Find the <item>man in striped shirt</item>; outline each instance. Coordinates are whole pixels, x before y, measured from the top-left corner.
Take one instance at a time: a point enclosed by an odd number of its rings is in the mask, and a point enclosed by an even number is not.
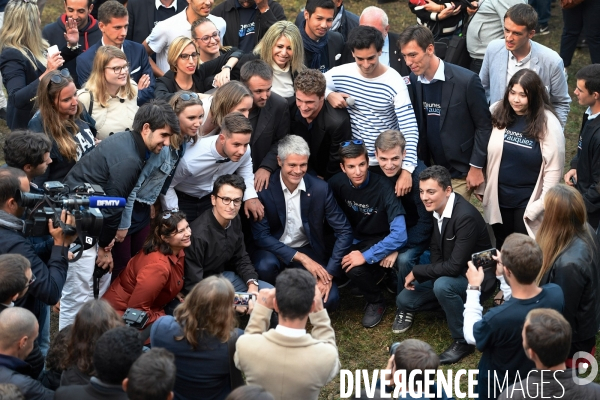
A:
[[[381,132],[390,129],[401,130],[406,140],[406,156],[402,165],[402,169],[395,186],[396,196],[402,196],[410,192],[412,185],[411,175],[417,163],[418,128],[408,91],[404,80],[398,72],[379,62],[384,40],[381,32],[371,26],[359,26],[351,32],[347,43],[352,52],[356,62],[342,65],[329,70],[325,75],[327,82],[326,98],[334,108],[347,108],[349,112],[353,139],[361,139],[367,147],[370,165],[379,165],[375,156],[375,141]]]

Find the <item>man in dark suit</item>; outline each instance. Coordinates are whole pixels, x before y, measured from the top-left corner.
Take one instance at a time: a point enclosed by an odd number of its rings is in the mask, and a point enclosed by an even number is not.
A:
[[[336,7],[334,19],[332,23],[331,31],[340,33],[343,36],[344,42],[347,41],[350,31],[359,25],[359,17],[355,14],[345,9],[343,4],[343,0],[334,0],[335,7]],[[304,14],[305,8],[302,8],[298,14],[295,21],[296,26],[300,29],[305,19]]]
[[[142,45],[125,39],[128,28],[128,14],[127,10],[123,5],[116,1],[111,0],[103,4],[99,10],[99,27],[102,32],[102,39],[91,47],[85,52],[77,57],[77,65],[76,69],[80,87],[87,81],[92,70],[94,58],[99,47],[106,45],[111,45],[120,49],[125,53],[129,66],[129,73],[131,77],[138,85],[138,106],[142,105],[148,101],[154,98],[155,79],[152,71],[146,51]]]
[[[389,32],[389,22],[388,17],[383,9],[374,6],[370,6],[365,8],[361,14],[359,21],[360,26],[370,26],[380,31],[384,38],[384,42],[381,55],[378,62],[385,64],[398,72],[403,77],[408,77],[411,71],[407,66],[402,56],[398,43],[399,34],[393,32]],[[346,45],[342,54],[342,64],[355,62],[351,49]],[[412,94],[410,90],[408,94]]]
[[[440,363],[445,364],[453,364],[474,351],[474,346],[467,344],[463,334],[463,312],[468,282],[466,276],[467,264],[472,254],[492,248],[485,222],[479,211],[462,197],[453,192],[449,171],[442,166],[436,165],[426,169],[419,175],[421,198],[428,212],[433,212],[434,222],[430,249],[431,255],[431,264],[415,265],[412,271],[405,277],[405,289],[399,293],[396,300],[400,317],[395,319],[393,330],[399,333],[406,331],[412,326],[414,312],[442,308],[445,313],[453,340],[452,345],[440,355]],[[495,289],[494,270],[488,270],[481,289],[483,300]]]
[[[273,76],[273,69],[264,60],[254,60],[244,64],[240,71],[240,81],[249,89],[253,96],[253,107],[250,111],[248,117],[253,128],[250,143],[250,147],[252,151],[252,161],[255,180],[255,190],[260,191],[268,186],[269,178],[272,172],[278,168],[277,161],[277,142],[289,133],[290,123],[289,108],[287,100],[271,91]]]
[[[262,38],[268,29],[277,21],[282,21],[286,19],[283,8],[280,4],[272,0],[226,0],[214,8],[210,13],[224,19],[229,28],[223,37],[223,45],[237,47],[246,53],[250,53]]]
[[[265,218],[252,224],[252,231],[258,250],[252,255],[253,263],[261,279],[274,284],[278,273],[286,267],[303,267],[314,275],[320,290],[324,297],[325,307],[330,311],[338,307],[339,297],[337,285],[333,282],[334,278],[343,278],[344,274],[340,265],[342,258],[348,251],[352,243],[352,232],[351,227],[344,214],[337,204],[327,183],[322,180],[306,174],[310,151],[306,142],[297,135],[288,135],[279,143],[277,160],[281,169],[271,176],[268,188],[259,193],[259,198],[265,207]],[[330,257],[325,245],[324,224],[325,219],[332,228],[337,238]]]
[[[409,91],[412,86],[413,94],[412,99],[420,134],[419,139],[419,157],[428,165],[435,164],[447,167],[452,177],[452,184],[455,193],[459,193],[468,200],[474,189],[484,182],[482,168],[487,162],[487,148],[492,129],[491,118],[482,84],[478,75],[464,68],[440,60],[434,53],[434,39],[430,29],[416,25],[407,28],[400,34],[399,43],[407,66],[411,69]]]
[[[330,31],[334,20],[335,5],[332,0],[308,0],[306,6],[304,13],[305,21],[302,22],[299,28],[302,37],[304,48],[304,65],[312,69],[317,69],[321,72],[324,73],[335,66],[340,65],[340,61],[344,46],[344,38],[340,33]]]
[[[350,140],[352,135],[349,115],[346,109],[335,109],[325,99],[326,80],[322,73],[316,70],[306,69],[299,73],[294,81],[294,85],[296,100],[295,106],[292,110],[292,117],[291,133],[300,136],[308,142],[311,152],[308,163],[310,171],[315,173],[320,177],[326,179],[341,171],[338,151],[340,143]]]
[[[138,43],[142,44],[150,34],[156,23],[162,21],[171,17],[185,9],[188,5],[187,0],[161,0],[158,2],[151,3],[146,0],[130,0],[126,3],[129,16],[129,24],[126,39]]]

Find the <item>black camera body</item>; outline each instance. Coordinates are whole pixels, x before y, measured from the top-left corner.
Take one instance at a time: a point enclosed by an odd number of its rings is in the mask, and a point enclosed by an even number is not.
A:
[[[77,233],[77,228],[81,231],[83,235],[94,238],[100,235],[103,224],[103,214],[96,208],[90,208],[89,196],[104,196],[104,191],[99,185],[84,184],[79,186],[72,192],[60,182],[50,181],[43,184],[45,194],[26,193],[18,191],[15,197],[20,206],[27,208],[24,232],[25,236],[40,236],[49,235],[48,220],[53,218],[53,224],[55,228],[61,227],[65,235],[70,236]],[[60,220],[60,213],[62,209],[69,210],[75,217],[77,227],[66,224]]]
[[[144,328],[149,318],[148,314],[142,310],[132,308],[128,308],[125,312],[122,318],[126,325],[140,330]]]

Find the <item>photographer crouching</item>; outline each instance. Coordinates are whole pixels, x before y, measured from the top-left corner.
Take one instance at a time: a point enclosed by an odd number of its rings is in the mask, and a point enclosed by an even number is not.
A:
[[[15,302],[15,306],[23,307],[31,311],[39,319],[41,311],[46,304],[51,305],[56,304],[60,299],[62,290],[66,280],[68,265],[68,246],[75,240],[75,236],[64,236],[61,226],[55,227],[51,218],[48,222],[48,230],[53,239],[53,244],[48,262],[44,263],[37,255],[33,245],[24,233],[25,223],[21,218],[24,213],[24,208],[19,203],[20,192],[30,192],[29,181],[24,171],[16,168],[8,167],[0,169],[0,254],[21,254],[31,262],[32,277],[29,282],[27,294]],[[31,377],[36,379],[43,367],[44,361],[37,342],[27,360],[32,366]],[[74,218],[63,210],[61,216],[62,221],[68,225],[74,225]]]
[[[180,132],[178,118],[171,107],[164,101],[153,100],[140,107],[135,116],[132,131],[119,132],[105,139],[74,165],[62,183],[71,190],[84,184],[99,185],[110,198],[127,198],[135,186],[144,165],[152,153],[158,154],[164,146],[169,146],[171,136]],[[124,208],[102,208],[103,225],[96,244],[86,236],[83,255],[70,266],[60,304],[59,330],[72,324],[80,307],[94,296],[94,276],[102,276],[96,289],[99,298],[105,293],[110,283],[110,276],[104,274],[112,271],[113,261],[111,251]]]

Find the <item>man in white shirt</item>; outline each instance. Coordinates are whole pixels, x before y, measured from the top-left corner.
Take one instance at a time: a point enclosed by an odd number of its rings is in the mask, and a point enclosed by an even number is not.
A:
[[[180,36],[191,37],[191,24],[198,19],[203,17],[211,20],[215,25],[219,31],[222,40],[226,30],[226,23],[224,19],[210,14],[214,0],[188,0],[188,6],[181,12],[172,17],[158,23],[143,44],[149,56],[156,53],[156,63],[152,63],[152,68],[155,76],[159,77],[164,75],[170,68],[167,59],[168,50],[171,43],[174,39]]]
[[[215,181],[220,175],[236,173],[244,179],[246,186],[243,199],[245,203],[244,208],[247,218],[251,214],[257,221],[263,218],[264,208],[258,199],[254,186],[254,175],[252,171],[252,162],[249,144],[252,131],[250,121],[242,114],[237,111],[226,116],[223,121],[220,135],[201,138],[195,145],[189,147],[179,163],[170,186],[166,194],[161,197],[164,209],[179,209],[186,214],[188,222],[192,222],[201,214],[212,207],[210,196]]]

